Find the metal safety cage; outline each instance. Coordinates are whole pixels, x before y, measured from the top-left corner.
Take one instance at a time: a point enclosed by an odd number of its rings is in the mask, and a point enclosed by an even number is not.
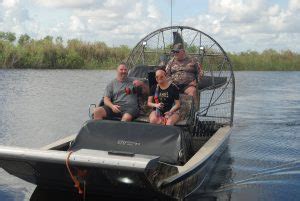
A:
[[[235,82],[233,68],[229,58],[221,46],[209,35],[197,29],[185,26],[172,26],[159,29],[145,36],[133,49],[128,57],[126,62],[129,69],[134,68],[139,65],[152,67],[166,64],[172,57],[171,49],[176,42],[181,42],[184,46],[186,52],[189,56],[197,58],[204,71],[204,74],[198,83],[198,94],[200,98],[198,107],[200,109],[194,113],[194,125],[197,126],[203,131],[206,126],[217,126],[232,125],[233,121],[235,89]],[[197,135],[201,134],[201,130],[195,133]]]

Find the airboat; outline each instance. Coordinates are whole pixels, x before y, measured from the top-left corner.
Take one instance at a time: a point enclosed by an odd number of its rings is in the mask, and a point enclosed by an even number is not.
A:
[[[120,198],[157,199],[169,199],[182,200],[203,185],[227,144],[233,123],[235,88],[235,82],[231,62],[223,48],[209,35],[199,30],[184,26],[171,26],[154,31],[142,39],[133,49],[127,59],[127,65],[129,69],[129,76],[139,79],[150,85],[153,81],[153,72],[164,63],[168,62],[173,56],[171,52],[173,44],[180,42],[184,44],[186,53],[190,56],[197,58],[204,71],[204,75],[198,80],[198,100],[180,93],[181,106],[180,111],[181,119],[175,126],[155,125],[148,122],[149,111],[145,107],[145,97],[139,97],[141,116],[133,122],[121,122],[117,120],[96,120],[90,119],[85,123],[77,134],[64,138],[38,149],[4,146],[0,146],[0,166],[9,173],[26,181],[37,185],[37,189],[53,192],[75,192],[87,198],[92,195],[108,195]]]

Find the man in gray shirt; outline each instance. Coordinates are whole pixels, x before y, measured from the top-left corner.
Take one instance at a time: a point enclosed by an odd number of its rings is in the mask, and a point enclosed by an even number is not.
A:
[[[104,94],[104,106],[99,107],[95,108],[94,113],[94,119],[98,119],[100,120],[104,118],[120,117],[122,121],[130,121],[134,118],[138,116],[139,112],[137,97],[138,92],[142,90],[143,93],[147,93],[148,89],[144,83],[138,80],[135,80],[129,77],[128,76],[128,71],[125,63],[121,63],[117,69],[117,77],[109,83],[106,87]]]

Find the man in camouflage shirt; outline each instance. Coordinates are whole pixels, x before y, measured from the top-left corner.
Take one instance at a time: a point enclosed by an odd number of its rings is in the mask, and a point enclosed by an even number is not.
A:
[[[193,96],[196,101],[197,89],[196,91],[197,83],[197,79],[199,80],[202,74],[202,70],[201,67],[197,61],[196,58],[192,58],[186,55],[185,51],[183,47],[182,43],[178,43],[174,45],[172,52],[175,56],[167,63],[166,68],[167,75],[173,82],[173,83],[179,87],[181,93],[184,93],[188,95]]]

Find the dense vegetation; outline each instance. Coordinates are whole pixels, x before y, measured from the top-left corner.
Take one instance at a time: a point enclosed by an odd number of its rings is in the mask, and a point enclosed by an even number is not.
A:
[[[93,69],[97,68],[102,69],[112,68],[118,63],[126,58],[130,51],[130,50],[127,46],[113,47],[108,47],[105,43],[101,42],[90,43],[81,41],[76,39],[68,40],[65,46],[61,37],[54,38],[50,36],[47,36],[40,40],[35,40],[24,34],[19,37],[17,42],[14,33],[6,33],[0,32],[0,68],[14,68],[53,69]]]
[[[261,53],[259,53],[255,51],[249,51],[236,54],[232,53],[228,54],[233,64],[234,68],[234,70],[249,70],[258,71],[262,70],[267,71],[293,71],[300,70],[300,54],[298,53],[293,52],[289,50],[283,51],[278,52],[278,51],[271,49],[267,49],[269,50],[266,50]]]
[[[61,37],[54,38],[49,36],[39,40],[35,40],[31,38],[26,34],[22,35],[17,39],[14,33],[8,32],[0,32],[0,68],[4,68],[8,69],[13,68],[52,69],[105,69],[114,68],[119,62],[124,60],[128,55],[131,49],[127,46],[109,47],[103,42],[93,42],[95,43],[84,42],[76,39],[68,40],[65,44]],[[273,49],[269,49],[259,53],[255,51],[250,51],[238,53],[230,53],[228,54],[233,64],[235,70],[300,70],[300,54],[288,50],[279,52]]]

